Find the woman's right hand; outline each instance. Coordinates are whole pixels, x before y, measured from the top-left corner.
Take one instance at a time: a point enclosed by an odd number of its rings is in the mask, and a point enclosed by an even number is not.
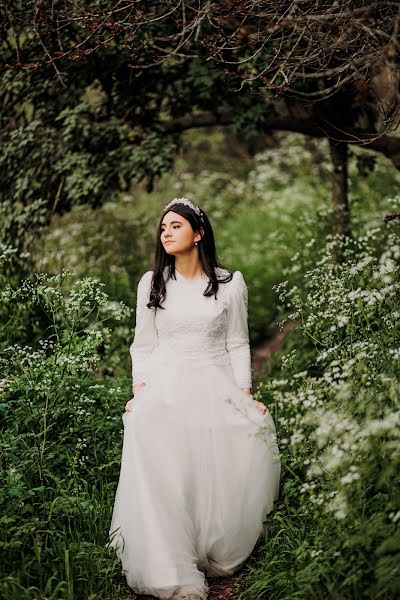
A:
[[[134,398],[132,398],[126,403],[125,407],[125,411],[130,412],[134,411],[133,410],[134,404]],[[135,397],[137,393],[138,393],[138,391],[143,389],[146,385],[143,381],[142,383],[135,385],[133,391]]]
[[[132,398],[126,403],[125,407],[125,411],[128,412],[132,412],[133,410],[134,402],[134,398]]]

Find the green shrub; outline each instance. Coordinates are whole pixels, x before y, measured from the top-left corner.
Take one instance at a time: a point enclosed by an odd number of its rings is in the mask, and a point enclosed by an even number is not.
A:
[[[31,344],[14,343],[7,345],[7,334],[13,331],[13,321],[4,322],[0,347],[1,472],[0,503],[1,518],[0,551],[0,595],[8,600],[50,598],[54,600],[78,598],[119,598],[119,586],[123,584],[118,563],[105,546],[119,471],[122,436],[121,418],[126,400],[130,398],[130,376],[119,380],[107,378],[107,362],[112,359],[113,351],[108,324],[123,323],[131,312],[121,303],[110,303],[99,282],[89,278],[71,281],[71,274],[65,271],[61,275],[51,276],[39,274],[15,287],[6,284],[0,293],[1,314],[5,315],[8,309],[18,321],[19,337],[28,339],[29,331],[22,328],[34,314],[39,315],[45,336],[38,338],[39,330],[34,327]]]
[[[275,288],[286,309],[286,318],[295,320],[295,330],[283,354],[275,361],[269,380],[259,384],[256,396],[266,401],[276,421],[279,445],[282,453],[283,475],[281,500],[276,513],[272,516],[261,555],[251,569],[245,598],[324,598],[345,599],[397,597],[400,591],[400,540],[398,524],[400,519],[400,427],[399,338],[400,297],[399,266],[400,253],[399,222],[393,222],[371,228],[345,245],[343,264],[332,261],[333,240],[329,241],[317,264],[304,274],[301,285],[291,287],[284,281]],[[391,203],[394,212],[399,212],[400,196]]]

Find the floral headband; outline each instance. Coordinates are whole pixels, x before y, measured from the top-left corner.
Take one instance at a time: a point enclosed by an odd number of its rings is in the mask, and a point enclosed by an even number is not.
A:
[[[167,204],[164,208],[164,211],[176,204],[183,204],[189,207],[199,216],[200,220],[204,222],[203,214],[200,208],[186,198],[175,198]]]

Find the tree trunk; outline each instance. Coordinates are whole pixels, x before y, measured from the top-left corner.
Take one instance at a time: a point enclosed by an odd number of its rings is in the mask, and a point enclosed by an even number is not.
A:
[[[348,145],[344,142],[338,142],[332,139],[329,139],[331,157],[333,166],[332,187],[332,199],[334,206],[333,222],[334,234],[337,242],[335,246],[333,257],[336,262],[341,262],[342,258],[342,243],[350,234],[350,215],[348,201]]]

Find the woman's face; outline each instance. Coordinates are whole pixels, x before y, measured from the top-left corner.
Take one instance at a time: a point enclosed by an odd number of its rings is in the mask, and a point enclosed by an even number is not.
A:
[[[160,238],[165,250],[169,254],[174,255],[190,251],[194,248],[194,242],[201,239],[199,233],[194,232],[188,220],[182,216],[172,211],[170,211],[164,215],[161,226],[161,234]]]

